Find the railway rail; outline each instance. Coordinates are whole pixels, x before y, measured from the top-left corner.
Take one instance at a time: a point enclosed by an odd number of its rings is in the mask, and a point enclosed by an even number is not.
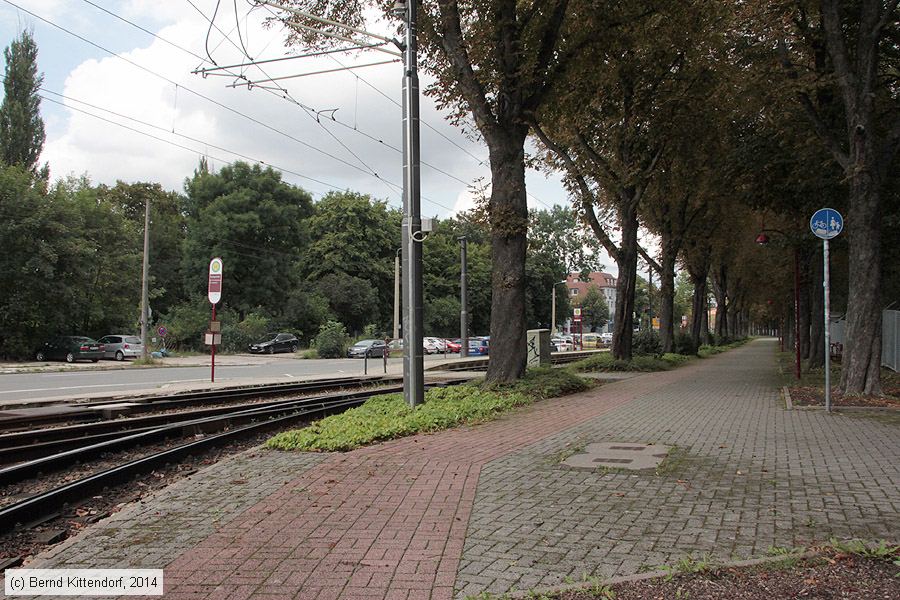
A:
[[[124,483],[137,476],[190,456],[241,438],[286,425],[299,420],[312,420],[359,405],[372,396],[400,391],[401,387],[394,387],[340,394],[330,396],[283,401],[280,405],[256,409],[246,409],[184,423],[174,423],[140,432],[128,432],[117,438],[50,455],[0,470],[0,484],[6,484],[32,477],[43,469],[59,468],[76,460],[87,460],[102,453],[112,451],[124,444],[137,445],[165,435],[185,426],[210,425],[212,419],[228,419],[231,424],[244,423],[231,429],[192,441],[121,464],[0,508],[0,533],[37,524],[57,516],[67,504],[89,497],[106,488]],[[428,387],[451,385],[453,383],[439,383]]]

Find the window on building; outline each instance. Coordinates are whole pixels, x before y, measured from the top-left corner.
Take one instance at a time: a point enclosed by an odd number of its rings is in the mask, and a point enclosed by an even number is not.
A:
[[[571,288],[571,295],[574,296],[578,295],[579,291],[578,288]]]

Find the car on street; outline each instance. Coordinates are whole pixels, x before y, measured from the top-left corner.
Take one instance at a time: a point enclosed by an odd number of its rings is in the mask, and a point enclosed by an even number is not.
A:
[[[375,358],[383,358],[387,346],[383,340],[367,339],[369,340],[360,340],[348,348],[347,353],[347,358],[360,358],[364,357]]]
[[[263,353],[272,354],[280,352],[288,352],[295,353],[299,347],[300,343],[297,337],[290,333],[269,333],[259,340],[249,346],[250,353]]]
[[[599,346],[600,334],[594,333],[585,333],[581,335],[582,347],[584,349],[594,349]]]
[[[489,355],[489,338],[469,338],[468,352],[469,356]]]
[[[446,342],[440,338],[430,337],[423,337],[423,351],[427,354],[445,353],[447,349]]]
[[[550,339],[551,346],[551,350],[558,352],[569,351],[573,350],[574,346],[572,342],[562,337],[554,337]]]
[[[605,332],[600,334],[600,342],[605,345],[611,345],[613,340],[613,332]]]
[[[35,351],[34,355],[37,361],[56,360],[64,360],[69,363],[73,363],[79,360],[90,360],[97,363],[104,354],[104,347],[92,338],[81,336],[57,336],[46,342]]]
[[[461,340],[457,339],[458,340],[445,340],[446,345],[449,352],[455,353],[459,353],[461,350]]]
[[[128,358],[140,358],[143,354],[143,345],[140,337],[134,335],[122,334],[111,334],[98,339],[98,343],[104,345],[104,353],[103,358],[122,361]]]

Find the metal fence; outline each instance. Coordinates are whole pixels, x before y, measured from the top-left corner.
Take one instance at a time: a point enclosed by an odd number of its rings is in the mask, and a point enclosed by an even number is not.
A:
[[[900,366],[900,311],[890,310],[883,311],[882,352],[882,365],[888,367],[896,372]]]

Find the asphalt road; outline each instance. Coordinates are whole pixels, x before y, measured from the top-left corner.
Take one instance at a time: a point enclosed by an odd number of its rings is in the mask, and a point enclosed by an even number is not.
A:
[[[100,394],[111,395],[155,389],[172,391],[206,386],[210,381],[210,367],[208,363],[201,366],[168,366],[156,368],[118,368],[107,370],[89,367],[89,362],[84,368],[68,370],[64,372],[41,372],[10,374],[0,374],[0,405],[24,401],[51,398],[76,398]],[[363,375],[365,362],[361,359],[334,359],[300,360],[282,355],[267,359],[259,357],[248,358],[247,361],[260,361],[256,364],[230,365],[226,363],[241,360],[234,357],[223,358],[215,367],[216,384],[230,384],[296,381],[302,379],[329,377],[347,377]],[[384,374],[383,364],[380,359],[369,359],[368,366],[370,375]],[[402,371],[402,358],[393,358],[388,361],[388,372],[396,374]],[[445,359],[443,355],[425,356],[426,363]]]

